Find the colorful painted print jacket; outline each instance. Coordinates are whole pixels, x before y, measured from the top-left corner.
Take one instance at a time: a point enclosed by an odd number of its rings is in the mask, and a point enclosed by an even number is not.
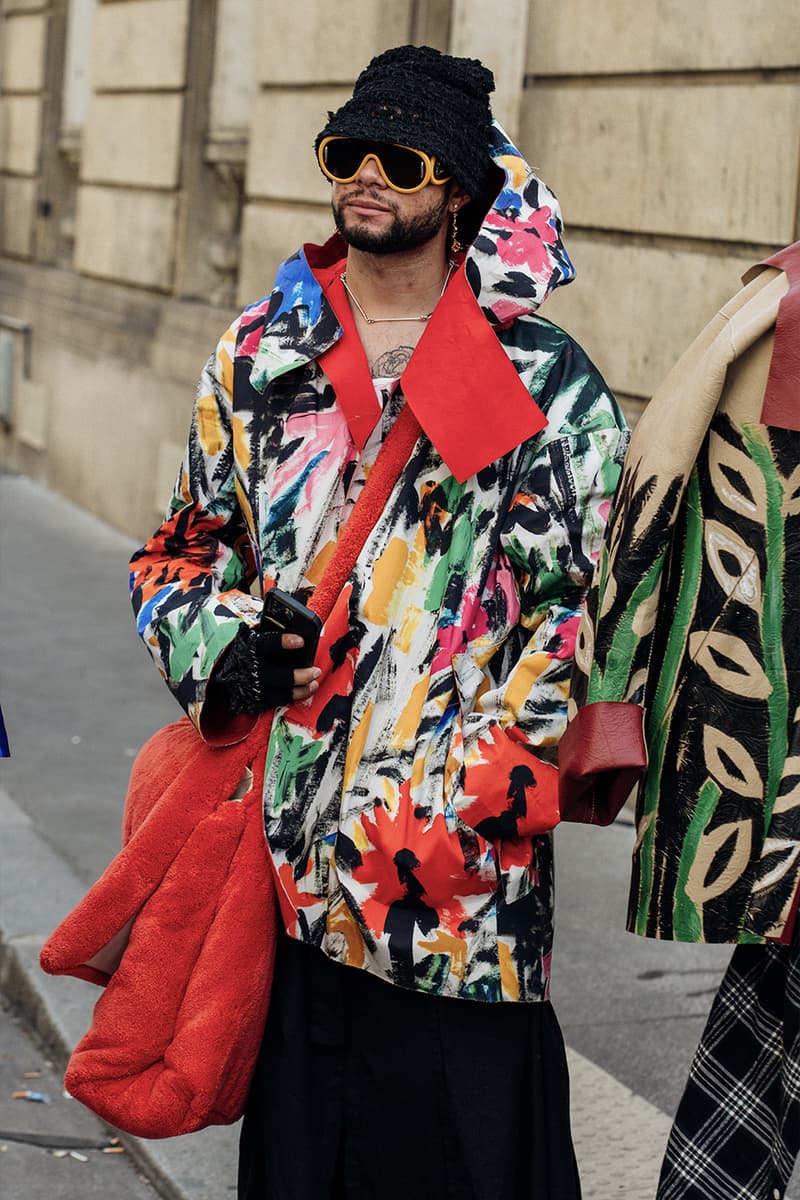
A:
[[[550,813],[557,787],[554,749],[564,726],[575,633],[627,439],[621,414],[593,365],[566,333],[534,314],[544,295],[574,274],[563,246],[558,203],[496,127],[490,149],[505,181],[464,262],[455,273],[402,377],[394,400],[409,403],[424,430],[324,629],[316,662],[323,672],[313,699],[277,710],[269,748],[265,787],[265,824],[288,933],[407,989],[487,1001],[544,999],[548,991],[553,891]],[[242,621],[258,622],[262,590],[274,584],[305,598],[314,587],[365,473],[364,447],[385,435],[395,406],[381,412],[339,281],[346,247],[335,237],[323,247],[305,247],[280,267],[272,294],[245,311],[222,338],[201,379],[187,451],[166,521],[133,559],[131,585],[139,631],[171,689],[198,727],[219,741],[227,735],[209,728],[203,700],[215,665]]]

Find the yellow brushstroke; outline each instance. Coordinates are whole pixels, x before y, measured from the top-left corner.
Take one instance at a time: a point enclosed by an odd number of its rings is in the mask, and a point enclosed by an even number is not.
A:
[[[414,742],[419,725],[424,702],[428,691],[429,681],[428,676],[423,676],[415,685],[407,702],[397,720],[391,738],[391,749],[401,751],[410,747]]]
[[[504,155],[499,157],[498,161],[508,172],[511,178],[511,185],[515,188],[520,188],[526,177],[526,166],[518,156]]]
[[[424,779],[427,764],[424,755],[419,755],[414,761],[412,767],[410,785],[412,789],[419,788],[422,784]]]
[[[408,559],[408,547],[405,541],[400,538],[393,538],[389,543],[384,553],[379,556],[375,563],[372,581],[372,589],[364,604],[364,611],[367,618],[374,625],[387,626],[389,617],[389,606],[398,588],[398,583],[403,573]]]
[[[344,939],[346,948],[346,957],[348,964],[359,968],[364,966],[364,947],[363,940],[352,913],[346,903],[342,901],[333,906],[329,911],[327,921],[327,933],[332,934],[340,934]]]
[[[412,586],[423,570],[426,556],[426,540],[424,527],[420,525],[417,530],[410,552],[408,561],[403,578],[403,583]]]
[[[499,941],[498,946],[502,992],[504,1000],[518,1002],[520,998],[518,978],[510,950],[505,942]]]
[[[542,651],[532,655],[522,661],[515,669],[507,686],[505,694],[505,708],[514,714],[516,720],[537,680],[551,662],[551,657]]]
[[[463,764],[463,740],[460,725],[451,739],[444,771],[444,797],[450,796],[453,787],[455,774],[460,771]]]
[[[406,655],[411,653],[413,637],[419,626],[420,621],[424,611],[415,606],[409,606],[406,610],[401,624],[395,636],[394,640],[399,652]]]
[[[306,572],[306,576],[310,583],[316,587],[320,580],[328,563],[331,558],[336,545],[335,541],[329,541],[322,548],[315,557]]]
[[[425,558],[425,539],[424,528],[420,525],[407,555],[406,563],[399,582],[398,593],[401,589],[413,590],[423,569]],[[403,618],[395,635],[395,643],[400,653],[410,654],[413,638],[425,613],[420,607],[408,605],[403,614]]]
[[[247,471],[250,465],[251,459],[251,453],[244,423],[240,417],[234,416],[232,423],[232,432],[235,458],[243,471]]]
[[[395,785],[388,778],[382,778],[383,801],[385,809],[391,816],[395,816],[399,808],[399,797]]]
[[[367,706],[364,714],[360,720],[350,739],[345,765],[343,791],[347,792],[352,786],[357,769],[363,757],[365,745],[374,709],[374,702],[370,701]]]
[[[423,949],[435,953],[448,955],[450,962],[450,973],[460,980],[464,979],[466,968],[466,945],[462,940],[440,929],[433,940],[427,941],[420,941],[419,945]]]
[[[233,378],[234,372],[232,359],[228,350],[223,344],[218,347],[217,360],[219,365],[221,384],[232,398],[233,392]]]
[[[214,395],[206,394],[198,398],[196,412],[198,435],[204,450],[209,456],[213,457],[220,453],[224,445],[224,438]]]
[[[355,846],[360,852],[364,852],[369,849],[370,843],[360,822],[356,821],[352,827],[352,839]]]

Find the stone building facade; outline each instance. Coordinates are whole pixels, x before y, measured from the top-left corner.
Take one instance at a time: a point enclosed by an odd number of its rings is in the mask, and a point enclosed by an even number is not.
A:
[[[302,240],[321,240],[331,231],[327,186],[316,166],[310,145],[328,110],[340,104],[367,59],[389,45],[412,41],[482,58],[498,77],[495,113],[560,197],[578,280],[547,303],[546,315],[564,325],[585,345],[633,417],[690,339],[730,293],[745,267],[799,237],[800,13],[796,0],[508,0],[194,0],[0,0],[0,465],[27,472],[135,537],[149,533],[164,508],[182,451],[196,378],[209,351],[237,308],[268,291],[275,265]]]

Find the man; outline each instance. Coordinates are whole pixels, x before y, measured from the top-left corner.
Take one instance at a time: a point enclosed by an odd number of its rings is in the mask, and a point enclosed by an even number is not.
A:
[[[277,705],[266,770],[264,822],[287,932],[279,953],[262,1053],[243,1126],[239,1197],[536,1196],[574,1200],[580,1188],[571,1144],[564,1045],[548,999],[553,894],[551,838],[557,786],[554,752],[563,725],[574,634],[625,442],[623,419],[592,364],[566,334],[533,314],[549,289],[572,278],[557,202],[490,118],[491,73],[478,62],[406,45],[374,58],[316,140],[318,160],[331,185],[337,235],[322,247],[308,245],[281,266],[271,295],[245,312],[224,335],[201,380],[187,455],[167,520],[131,563],[133,599],[141,633],[175,694],[205,736],[222,743],[242,734],[260,708]],[[257,632],[264,591],[274,585],[306,601],[387,432],[405,402],[423,426],[419,440],[325,627],[313,667],[289,668],[285,654],[298,642]]]

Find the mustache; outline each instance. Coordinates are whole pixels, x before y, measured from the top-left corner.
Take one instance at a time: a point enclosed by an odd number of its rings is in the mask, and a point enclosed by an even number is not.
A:
[[[389,202],[384,191],[372,193],[367,189],[362,187],[357,190],[350,192],[342,198],[341,203],[346,204],[356,201],[363,200],[367,200],[377,205],[388,208],[394,211],[394,205]]]

